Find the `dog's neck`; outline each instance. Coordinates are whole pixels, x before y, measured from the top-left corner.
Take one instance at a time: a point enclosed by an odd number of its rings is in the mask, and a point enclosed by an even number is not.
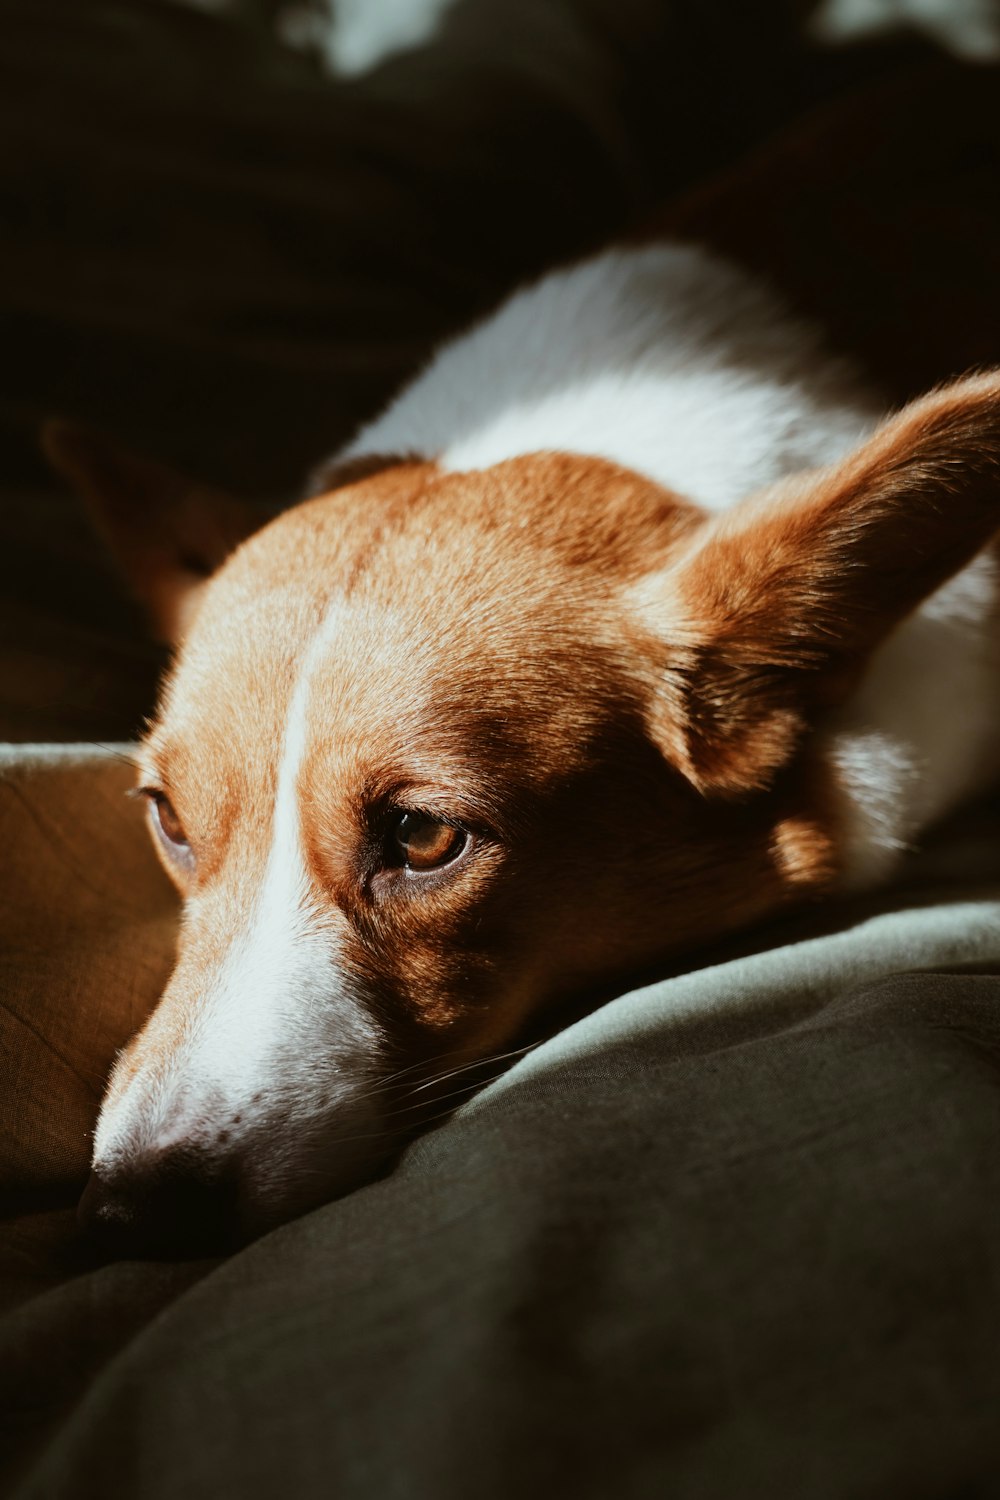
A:
[[[640,472],[714,512],[797,471],[838,461],[872,430],[883,407],[843,362],[829,357],[816,331],[794,320],[758,282],[697,246],[657,245],[615,251],[547,277],[511,298],[490,318],[443,348],[426,369],[339,457],[344,462],[379,454],[415,454],[452,470],[478,469],[530,452],[561,450],[601,457]],[[921,830],[993,780],[1000,747],[1000,663],[997,648],[1000,590],[995,559],[985,554],[914,613],[877,653],[856,693],[819,742],[843,794],[845,882],[858,887],[882,879]]]

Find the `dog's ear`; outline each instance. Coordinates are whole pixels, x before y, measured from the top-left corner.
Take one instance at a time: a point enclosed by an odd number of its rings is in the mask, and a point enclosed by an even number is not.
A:
[[[43,448],[51,464],[76,489],[135,597],[145,608],[157,636],[174,643],[186,633],[202,584],[239,542],[266,518],[230,495],[195,483],[82,425],[60,421],[46,422],[42,432]]]
[[[1000,528],[1000,371],[955,382],[915,402],[887,421],[845,461],[830,469],[803,474],[705,523],[684,555],[641,586],[639,603],[646,627],[652,626],[658,655],[652,732],[687,777],[707,795],[738,795],[766,787],[791,756],[803,731],[815,714],[848,695],[868,657],[902,619],[975,556]]]

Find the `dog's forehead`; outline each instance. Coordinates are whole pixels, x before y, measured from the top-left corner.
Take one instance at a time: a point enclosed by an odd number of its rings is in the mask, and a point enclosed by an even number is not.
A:
[[[528,566],[531,552],[544,556],[548,570],[581,571],[627,581],[655,564],[657,555],[686,536],[705,516],[693,503],[636,472],[599,458],[560,452],[540,452],[517,457],[477,471],[453,472],[439,469],[433,462],[395,462],[290,511],[247,543],[234,560],[237,575],[246,566],[278,576],[287,573],[288,559],[301,579],[314,571],[318,585],[349,589],[362,581],[375,586],[381,573],[407,566],[415,550],[421,547],[445,565],[468,566],[470,545]]]
[[[401,747],[455,746],[457,725],[470,745],[479,731],[483,744],[504,724],[510,737],[530,714],[538,720],[580,714],[578,683],[589,676],[595,699],[612,650],[613,590],[648,567],[699,520],[695,509],[642,478],[597,460],[547,453],[471,474],[443,474],[430,464],[401,464],[289,511],[244,544],[210,584],[165,698],[160,721],[177,754],[273,785],[275,748],[284,742],[295,702],[311,740],[371,747],[386,757]],[[198,751],[209,722],[212,744]]]

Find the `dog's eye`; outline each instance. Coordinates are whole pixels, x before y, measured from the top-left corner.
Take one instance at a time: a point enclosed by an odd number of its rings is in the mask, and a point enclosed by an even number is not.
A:
[[[404,812],[397,818],[392,831],[393,842],[406,867],[415,871],[426,871],[438,868],[454,860],[466,846],[467,836],[463,831],[427,815],[416,812]]]
[[[154,811],[160,830],[169,842],[181,846],[187,845],[187,840],[179,819],[169,799],[163,793],[156,793],[152,798]]]
[[[154,829],[169,855],[180,863],[187,863],[192,857],[190,846],[179,819],[169,799],[162,791],[144,789],[144,794],[147,798],[150,806],[150,814]]]

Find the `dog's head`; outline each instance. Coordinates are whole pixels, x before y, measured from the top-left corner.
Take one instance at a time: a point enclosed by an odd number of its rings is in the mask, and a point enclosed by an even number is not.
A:
[[[482,1076],[476,1065],[513,1049],[558,1001],[592,994],[833,882],[839,863],[837,795],[809,730],[850,689],[869,654],[904,615],[980,549],[995,528],[1000,382],[983,376],[908,407],[836,470],[803,475],[717,519],[640,476],[595,459],[539,453],[474,473],[445,473],[429,462],[388,462],[286,512],[233,547],[236,511],[74,430],[53,433],[53,458],[83,489],[160,628],[178,640],[177,657],[140,755],[139,779],[155,848],[184,899],[177,965],[164,996],[113,1072],[96,1132],[90,1214],[133,1241],[170,1242],[208,1214],[252,1233],[370,1178],[410,1132]]]

